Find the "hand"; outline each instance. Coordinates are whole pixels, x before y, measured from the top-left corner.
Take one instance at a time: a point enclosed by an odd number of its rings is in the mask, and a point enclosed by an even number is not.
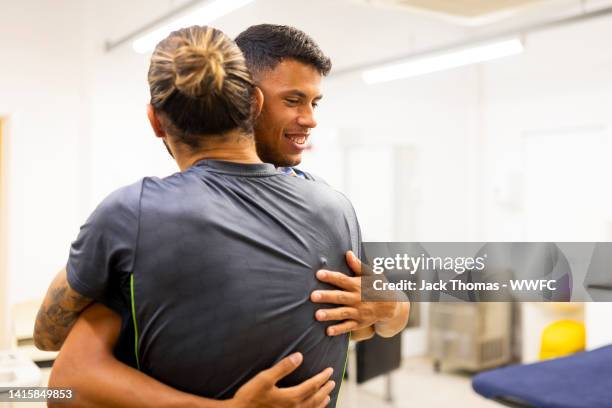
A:
[[[333,372],[333,368],[328,368],[316,375],[296,386],[285,388],[277,388],[276,383],[296,369],[302,362],[303,358],[301,353],[295,353],[285,358],[269,369],[262,371],[238,390],[233,398],[229,402],[229,406],[233,408],[308,408],[316,408],[325,407],[330,401],[329,395],[335,386],[334,381],[328,381]]]
[[[359,341],[363,341],[373,338],[376,333],[374,326],[368,326],[368,327],[361,329],[352,330],[351,333],[350,338],[351,340],[359,342]]]
[[[378,322],[386,322],[395,318],[400,312],[400,304],[396,302],[361,302],[361,279],[362,269],[361,261],[349,250],[346,255],[348,265],[357,276],[350,277],[339,272],[324,270],[317,271],[317,278],[322,281],[334,285],[342,290],[319,290],[311,292],[311,300],[315,303],[329,303],[343,306],[334,308],[317,310],[314,317],[319,321],[342,321],[341,323],[333,325],[327,328],[327,335],[335,336],[369,327]],[[364,332],[359,332],[360,337]]]

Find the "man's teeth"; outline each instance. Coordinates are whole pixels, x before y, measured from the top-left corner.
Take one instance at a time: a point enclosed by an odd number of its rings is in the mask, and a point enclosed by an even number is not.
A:
[[[305,143],[307,138],[307,136],[300,136],[288,135],[287,137],[295,143],[301,145]]]

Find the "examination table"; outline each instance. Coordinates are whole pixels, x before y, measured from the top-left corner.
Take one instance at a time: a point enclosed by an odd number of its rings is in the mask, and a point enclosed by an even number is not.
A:
[[[590,351],[582,352],[569,356],[531,364],[510,366],[480,373],[473,378],[472,385],[476,392],[485,397],[511,407],[558,408],[612,408],[612,344]]]

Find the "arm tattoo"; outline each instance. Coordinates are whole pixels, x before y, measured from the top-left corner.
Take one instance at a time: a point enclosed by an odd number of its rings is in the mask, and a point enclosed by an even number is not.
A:
[[[38,312],[34,332],[34,338],[36,346],[43,350],[55,351],[59,350],[73,325],[76,321],[80,313],[92,300],[79,294],[70,288],[66,278],[66,273],[63,269],[56,277],[52,283]]]

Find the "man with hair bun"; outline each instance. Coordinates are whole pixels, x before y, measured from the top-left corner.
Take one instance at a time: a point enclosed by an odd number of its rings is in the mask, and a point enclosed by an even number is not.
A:
[[[236,38],[245,58],[218,29],[193,27],[175,32],[159,44],[152,57],[149,78],[152,100],[147,112],[153,128],[182,171],[165,179],[149,178],[113,193],[96,209],[73,244],[67,268],[53,282],[37,319],[35,338],[39,348],[59,349],[77,318],[53,371],[50,385],[75,387],[79,404],[90,406],[170,406],[235,407],[284,406],[317,407],[336,403],[338,387],[333,385],[341,379],[348,332],[359,338],[394,335],[406,325],[408,304],[361,302],[359,277],[349,277],[342,252],[359,248],[359,230],[349,202],[309,174],[292,167],[298,165],[311,129],[315,127],[314,109],[321,98],[320,81],[331,69],[331,62],[305,33],[288,26],[261,25],[251,27]],[[349,251],[346,263],[359,275],[360,261]],[[321,266],[337,270],[317,273],[318,284],[310,274]],[[340,307],[316,310],[315,303],[336,304]],[[264,161],[279,167],[292,178],[280,175]],[[287,347],[281,356],[269,354],[280,346]],[[261,112],[253,124],[252,108]],[[323,282],[335,285],[341,290],[330,290]],[[304,297],[304,287],[316,290]],[[198,398],[191,393],[220,399]],[[317,197],[308,203],[301,197]],[[198,271],[207,271],[203,280]],[[94,305],[81,312],[94,299]]]

